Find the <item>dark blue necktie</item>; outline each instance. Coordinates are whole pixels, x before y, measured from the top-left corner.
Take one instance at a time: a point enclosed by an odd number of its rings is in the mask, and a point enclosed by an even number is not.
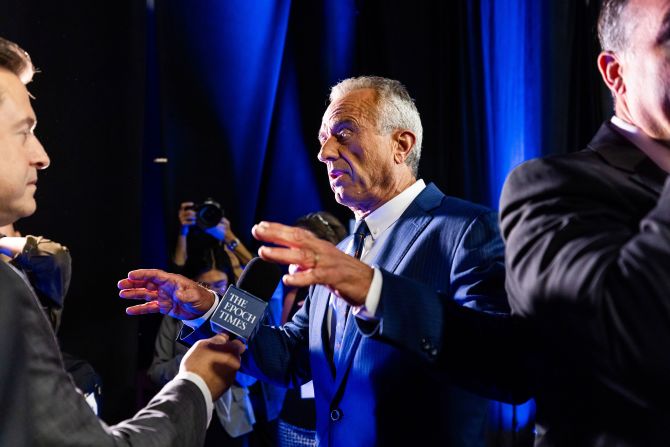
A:
[[[350,306],[342,299],[338,297],[334,297],[334,311],[331,317],[331,341],[333,348],[333,353],[337,352],[341,349],[346,321]],[[364,219],[358,223],[354,233],[352,243],[346,253],[358,259],[361,257],[364,245],[365,238],[371,233]]]

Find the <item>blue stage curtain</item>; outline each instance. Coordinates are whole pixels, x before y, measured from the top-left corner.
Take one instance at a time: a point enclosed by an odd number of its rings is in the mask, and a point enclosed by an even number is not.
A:
[[[252,225],[262,219],[291,223],[300,215],[323,209],[324,187],[327,183],[325,168],[316,159],[319,147],[316,138],[330,83],[350,75],[353,39],[354,2],[329,0],[313,8],[318,15],[313,21],[319,25],[306,33],[297,22],[304,20],[302,8],[287,0],[248,1],[244,0],[187,2],[165,0],[155,2],[156,23],[157,77],[147,80],[148,99],[153,87],[161,92],[159,103],[149,101],[147,107],[154,107],[160,118],[160,125],[147,120],[147,132],[152,133],[154,147],[147,147],[145,153],[145,174],[162,186],[168,226],[175,226],[178,202],[185,200],[200,201],[209,196],[221,202],[238,236],[253,245],[249,232]],[[306,66],[304,58],[297,62],[293,43],[304,39],[314,40],[319,49],[309,89],[296,71],[297,63]],[[162,171],[152,164],[156,144],[169,162]],[[305,112],[303,105],[308,101],[321,108]],[[147,202],[156,194],[155,187],[145,189]],[[168,244],[173,239],[167,231]]]

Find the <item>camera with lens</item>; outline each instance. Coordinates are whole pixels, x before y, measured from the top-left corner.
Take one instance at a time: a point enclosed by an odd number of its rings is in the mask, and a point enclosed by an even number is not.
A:
[[[197,204],[190,208],[194,210],[196,214],[196,224],[200,229],[206,230],[214,227],[218,225],[224,215],[224,212],[220,204],[211,198],[208,198],[200,204]]]

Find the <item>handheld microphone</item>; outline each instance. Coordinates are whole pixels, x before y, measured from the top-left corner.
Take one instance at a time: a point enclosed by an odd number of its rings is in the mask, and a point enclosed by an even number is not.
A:
[[[236,285],[230,285],[221,298],[219,304],[209,320],[213,332],[226,332],[231,333],[246,341],[252,336],[264,314],[268,303],[281,278],[281,271],[278,265],[255,257],[248,263]]]

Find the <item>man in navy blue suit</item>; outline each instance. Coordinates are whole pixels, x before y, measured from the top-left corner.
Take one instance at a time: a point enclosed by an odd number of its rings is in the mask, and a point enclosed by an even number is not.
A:
[[[314,286],[300,311],[283,328],[261,326],[243,360],[243,370],[268,381],[293,387],[313,379],[317,409],[317,438],[321,446],[427,445],[484,446],[489,401],[455,386],[439,365],[471,365],[468,359],[482,356],[476,348],[487,343],[464,326],[463,334],[450,328],[461,326],[448,324],[452,308],[470,308],[469,312],[505,313],[503,245],[498,232],[496,214],[487,208],[444,195],[436,186],[417,179],[422,137],[421,119],[412,99],[400,82],[378,77],[350,78],[333,87],[319,133],[319,160],[325,164],[336,200],[353,211],[359,235],[350,236],[336,247],[302,229],[264,221],[251,230],[257,239],[278,245],[259,249],[261,258],[294,266],[282,281],[292,287]],[[176,312],[185,304],[202,312],[214,307],[212,295],[199,293],[182,279],[153,271],[131,272],[136,287],[178,285],[194,292],[177,297],[170,293],[147,296],[139,289],[123,291],[121,297],[152,300],[129,309],[129,313]],[[451,358],[451,347],[465,356]],[[469,345],[475,338],[479,344]]]

